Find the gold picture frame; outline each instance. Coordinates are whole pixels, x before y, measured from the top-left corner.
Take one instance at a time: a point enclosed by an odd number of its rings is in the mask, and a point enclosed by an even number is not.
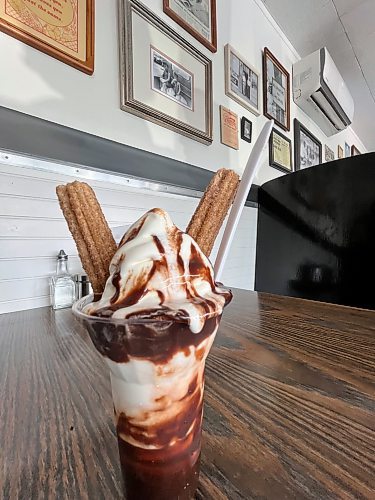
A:
[[[94,22],[95,0],[70,0],[63,2],[59,0],[0,0],[0,30],[26,44],[87,74],[93,74],[94,68]]]

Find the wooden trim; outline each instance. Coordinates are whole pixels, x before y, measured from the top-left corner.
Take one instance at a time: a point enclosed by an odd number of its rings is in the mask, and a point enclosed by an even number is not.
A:
[[[163,11],[191,35],[211,51],[211,52],[216,53],[217,51],[217,25],[216,4],[216,0],[210,0],[211,4],[211,33],[212,43],[206,39],[198,32],[194,29],[175,12],[170,6],[170,0],[163,0]]]
[[[319,148],[319,164],[323,163],[322,162],[322,143],[300,122],[295,118],[294,121],[294,157],[295,171],[300,170],[300,132],[302,131],[306,135],[313,141],[318,144]]]
[[[32,47],[54,58],[79,70],[87,74],[92,75],[94,71],[94,57],[95,35],[95,0],[86,0],[86,27],[87,31],[86,36],[86,60],[82,61],[78,60],[72,56],[65,54],[59,50],[45,42],[33,36],[19,28],[0,18],[0,30],[7,34]]]
[[[275,123],[281,128],[286,131],[290,131],[290,74],[285,68],[276,58],[266,46],[263,52],[263,73],[262,77],[263,81],[263,115],[270,119],[273,119]],[[284,73],[287,79],[287,110],[286,108],[287,116],[287,122],[286,126],[280,122],[274,117],[267,112],[267,70],[266,61],[267,57],[271,59],[274,64]]]

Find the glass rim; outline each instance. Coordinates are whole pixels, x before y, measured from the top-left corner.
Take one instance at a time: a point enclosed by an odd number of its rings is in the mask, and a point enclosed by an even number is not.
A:
[[[192,318],[180,319],[176,318],[166,319],[147,318],[143,319],[137,318],[131,319],[123,318],[103,317],[87,314],[82,311],[83,308],[94,301],[94,293],[81,298],[72,305],[72,312],[76,318],[89,322],[124,325],[153,324],[165,325],[174,322],[189,325]],[[219,316],[223,313],[217,314],[207,314],[200,316],[194,316],[194,318],[205,318],[210,317],[210,318]]]

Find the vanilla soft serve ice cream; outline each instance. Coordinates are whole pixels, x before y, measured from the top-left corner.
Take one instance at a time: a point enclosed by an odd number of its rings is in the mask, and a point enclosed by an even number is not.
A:
[[[110,367],[120,453],[129,498],[189,498],[196,487],[199,460],[204,378],[204,363],[214,339],[223,308],[231,297],[230,292],[215,285],[211,265],[194,240],[175,226],[166,212],[160,209],[153,209],[140,218],[125,234],[110,265],[110,274],[101,300],[87,305],[83,312],[92,318],[86,322],[93,342]]]

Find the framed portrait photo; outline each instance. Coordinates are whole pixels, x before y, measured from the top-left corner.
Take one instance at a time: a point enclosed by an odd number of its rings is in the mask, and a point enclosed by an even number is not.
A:
[[[345,142],[345,156],[346,158],[351,156],[351,149],[349,144]]]
[[[120,0],[119,5],[120,39],[120,75],[121,109],[191,138],[206,144],[212,144],[212,63],[207,57],[186,41],[155,14],[137,0]]]
[[[252,122],[245,117],[243,116],[241,119],[241,139],[249,143],[251,143],[252,139]]]
[[[344,152],[343,148],[339,145],[338,146],[338,159],[340,159],[344,158]]]
[[[322,163],[322,145],[320,141],[305,127],[296,119],[294,119],[294,142],[295,164],[295,170],[297,170],[317,165]]]
[[[334,161],[335,159],[334,151],[327,145],[325,145],[325,161],[327,162]]]
[[[263,54],[263,111],[265,116],[274,120],[277,125],[284,130],[290,131],[290,76],[288,72],[270,51],[268,48],[265,48]]]
[[[269,165],[279,170],[289,173],[293,171],[292,156],[292,143],[290,139],[277,130],[278,129],[273,128],[270,136],[269,143]]]
[[[217,52],[217,27],[216,4],[216,0],[163,0],[163,11],[188,32],[205,46],[212,52]]]
[[[260,114],[260,101],[259,96],[260,80],[260,73],[236,51],[228,44],[227,44],[224,51],[225,57],[225,90],[226,94],[257,116]]]
[[[0,0],[0,30],[13,37],[87,74],[92,74],[94,70],[94,0]]]
[[[357,149],[355,145],[352,145],[351,148],[351,156],[361,155],[361,152]]]

